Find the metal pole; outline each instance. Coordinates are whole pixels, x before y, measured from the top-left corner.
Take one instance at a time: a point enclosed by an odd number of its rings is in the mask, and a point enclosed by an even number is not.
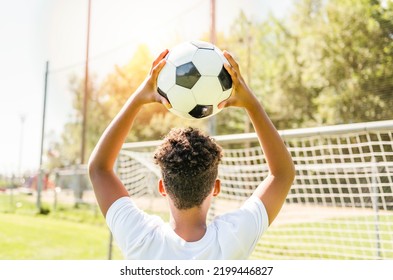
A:
[[[88,0],[88,9],[87,30],[87,37],[86,52],[85,73],[84,95],[83,102],[83,113],[82,128],[81,147],[80,164],[84,164],[85,162],[85,145],[86,139],[87,117],[88,98],[89,94],[89,55],[90,33],[90,26],[91,4],[91,0]]]
[[[379,198],[378,179],[379,169],[377,166],[377,162],[375,158],[373,156],[372,163],[372,189],[371,193],[372,197],[372,202],[374,213],[374,221],[376,244],[376,255],[377,259],[382,259],[381,250],[379,227],[379,211],[378,202]]]
[[[42,169],[43,153],[44,143],[45,125],[46,109],[47,89],[48,79],[49,61],[47,61],[46,64],[45,78],[44,89],[43,110],[42,122],[41,141],[40,157],[39,166],[39,172],[37,180],[37,203],[36,201],[37,208],[40,213],[41,210],[41,194],[43,182],[42,183],[43,178]]]
[[[109,236],[108,253],[108,260],[110,260],[112,259],[113,251],[113,235],[111,231],[109,229]],[[119,158],[117,158],[115,164],[114,169],[115,173],[117,173],[118,175],[119,165]]]
[[[10,185],[9,183],[10,191],[10,212],[14,212],[15,208],[14,210],[14,187],[16,186],[15,181],[15,175],[13,174],[11,178]]]
[[[210,3],[210,15],[211,19],[210,32],[210,41],[212,44],[216,44],[216,2],[215,0],[211,0]]]
[[[18,175],[20,180],[22,176],[21,166],[22,162],[23,149],[23,145],[24,127],[24,123],[26,119],[26,115],[25,114],[21,114],[20,117],[21,124],[20,135],[19,151],[18,168]]]
[[[112,260],[113,244],[113,236],[111,231],[109,231],[110,237],[109,235],[109,240],[108,255],[108,260]]]

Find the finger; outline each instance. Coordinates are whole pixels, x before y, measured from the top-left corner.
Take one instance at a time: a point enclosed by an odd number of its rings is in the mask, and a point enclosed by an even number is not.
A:
[[[170,52],[168,51],[170,50],[166,49],[160,53],[159,58],[162,59],[166,57],[166,55]]]
[[[217,109],[221,109],[225,108],[225,101],[220,102],[217,106],[219,108]]]
[[[158,76],[158,75],[162,69],[165,65],[167,60],[163,59],[162,60],[158,62],[158,64],[154,66],[151,72],[151,75],[154,80],[156,80]]]
[[[239,71],[239,66],[238,64],[233,57],[228,51],[224,50],[223,54],[224,54],[225,57],[233,68],[235,68],[236,71]]]
[[[232,106],[234,104],[233,97],[229,97],[228,99],[222,101],[217,105],[218,109],[221,109]]]
[[[217,105],[218,109],[222,109],[226,107],[227,107],[227,103],[229,103],[225,100],[221,102]]]
[[[224,63],[224,67],[230,75],[232,79],[232,82],[235,84],[237,84],[238,78],[237,73],[234,69],[230,64]]]
[[[161,52],[157,58],[153,61],[152,68],[154,68],[159,62],[165,58],[165,57],[169,52],[168,48],[167,50],[166,48],[165,50]]]

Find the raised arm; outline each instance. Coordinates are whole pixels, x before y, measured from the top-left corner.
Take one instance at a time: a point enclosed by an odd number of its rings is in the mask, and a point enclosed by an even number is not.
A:
[[[264,109],[250,89],[246,84],[240,73],[239,66],[233,58],[228,52],[224,52],[224,56],[228,59],[230,65],[224,65],[232,77],[233,83],[234,91],[228,100],[219,105],[223,107],[234,106],[244,108],[248,114],[256,132],[262,149],[266,159],[269,170],[269,174],[254,192],[253,195],[257,196],[264,204],[268,214],[269,224],[271,224],[279,212],[284,202],[292,184],[295,176],[295,171],[292,159],[278,132],[267,115]]]
[[[132,126],[134,120],[137,114],[143,105],[148,103],[157,102],[167,103],[167,101],[158,94],[156,82],[158,74],[166,62],[164,58],[168,51],[166,50],[160,54],[153,63],[150,73],[139,87],[134,94],[132,94],[125,104],[106,129],[94,149],[88,163],[89,174],[96,197],[97,201],[104,216],[106,215],[107,211],[114,201],[123,196],[128,196],[128,192],[120,180],[116,175],[114,171],[114,164],[124,142]]]

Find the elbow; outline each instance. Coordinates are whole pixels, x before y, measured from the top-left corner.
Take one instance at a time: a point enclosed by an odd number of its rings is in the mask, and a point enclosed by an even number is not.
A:
[[[295,166],[292,159],[291,159],[285,171],[285,179],[289,187],[289,189],[292,185],[295,179],[296,175],[296,171]]]
[[[106,164],[106,162],[100,161],[95,158],[93,154],[89,159],[87,166],[87,169],[89,177],[92,180],[97,176],[104,173],[113,172],[113,166],[111,165]]]
[[[101,173],[104,168],[96,161],[95,162],[94,157],[90,157],[88,162],[87,167],[88,174],[91,180],[93,179],[95,175]]]
[[[296,171],[295,166],[292,160],[284,167],[277,172],[272,172],[272,175],[280,181],[282,185],[287,187],[288,191],[290,189],[295,179],[296,175]]]
[[[92,159],[91,157],[88,162],[87,167],[88,174],[90,179],[92,179],[93,175],[96,173],[97,169],[98,169],[96,165]]]
[[[288,152],[288,156],[285,162],[286,162],[283,166],[284,168],[282,173],[285,174],[286,180],[290,186],[292,185],[294,181],[296,176],[296,172],[295,165],[292,158],[290,154]]]

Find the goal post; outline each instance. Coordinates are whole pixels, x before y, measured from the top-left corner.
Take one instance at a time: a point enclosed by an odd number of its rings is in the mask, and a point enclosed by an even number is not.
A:
[[[289,150],[295,163],[296,177],[281,212],[260,240],[251,258],[256,259],[393,259],[393,121],[374,122],[285,130],[279,131]],[[266,176],[268,172],[265,159],[260,147],[255,132],[246,134],[226,135],[213,137],[224,147],[224,156],[219,167],[219,177],[221,181],[221,193],[214,201],[208,218],[238,208]],[[167,217],[168,211],[165,200],[158,195],[157,184],[161,172],[153,162],[152,153],[161,141],[125,143],[119,156],[117,171],[121,179],[139,206],[144,210]]]

